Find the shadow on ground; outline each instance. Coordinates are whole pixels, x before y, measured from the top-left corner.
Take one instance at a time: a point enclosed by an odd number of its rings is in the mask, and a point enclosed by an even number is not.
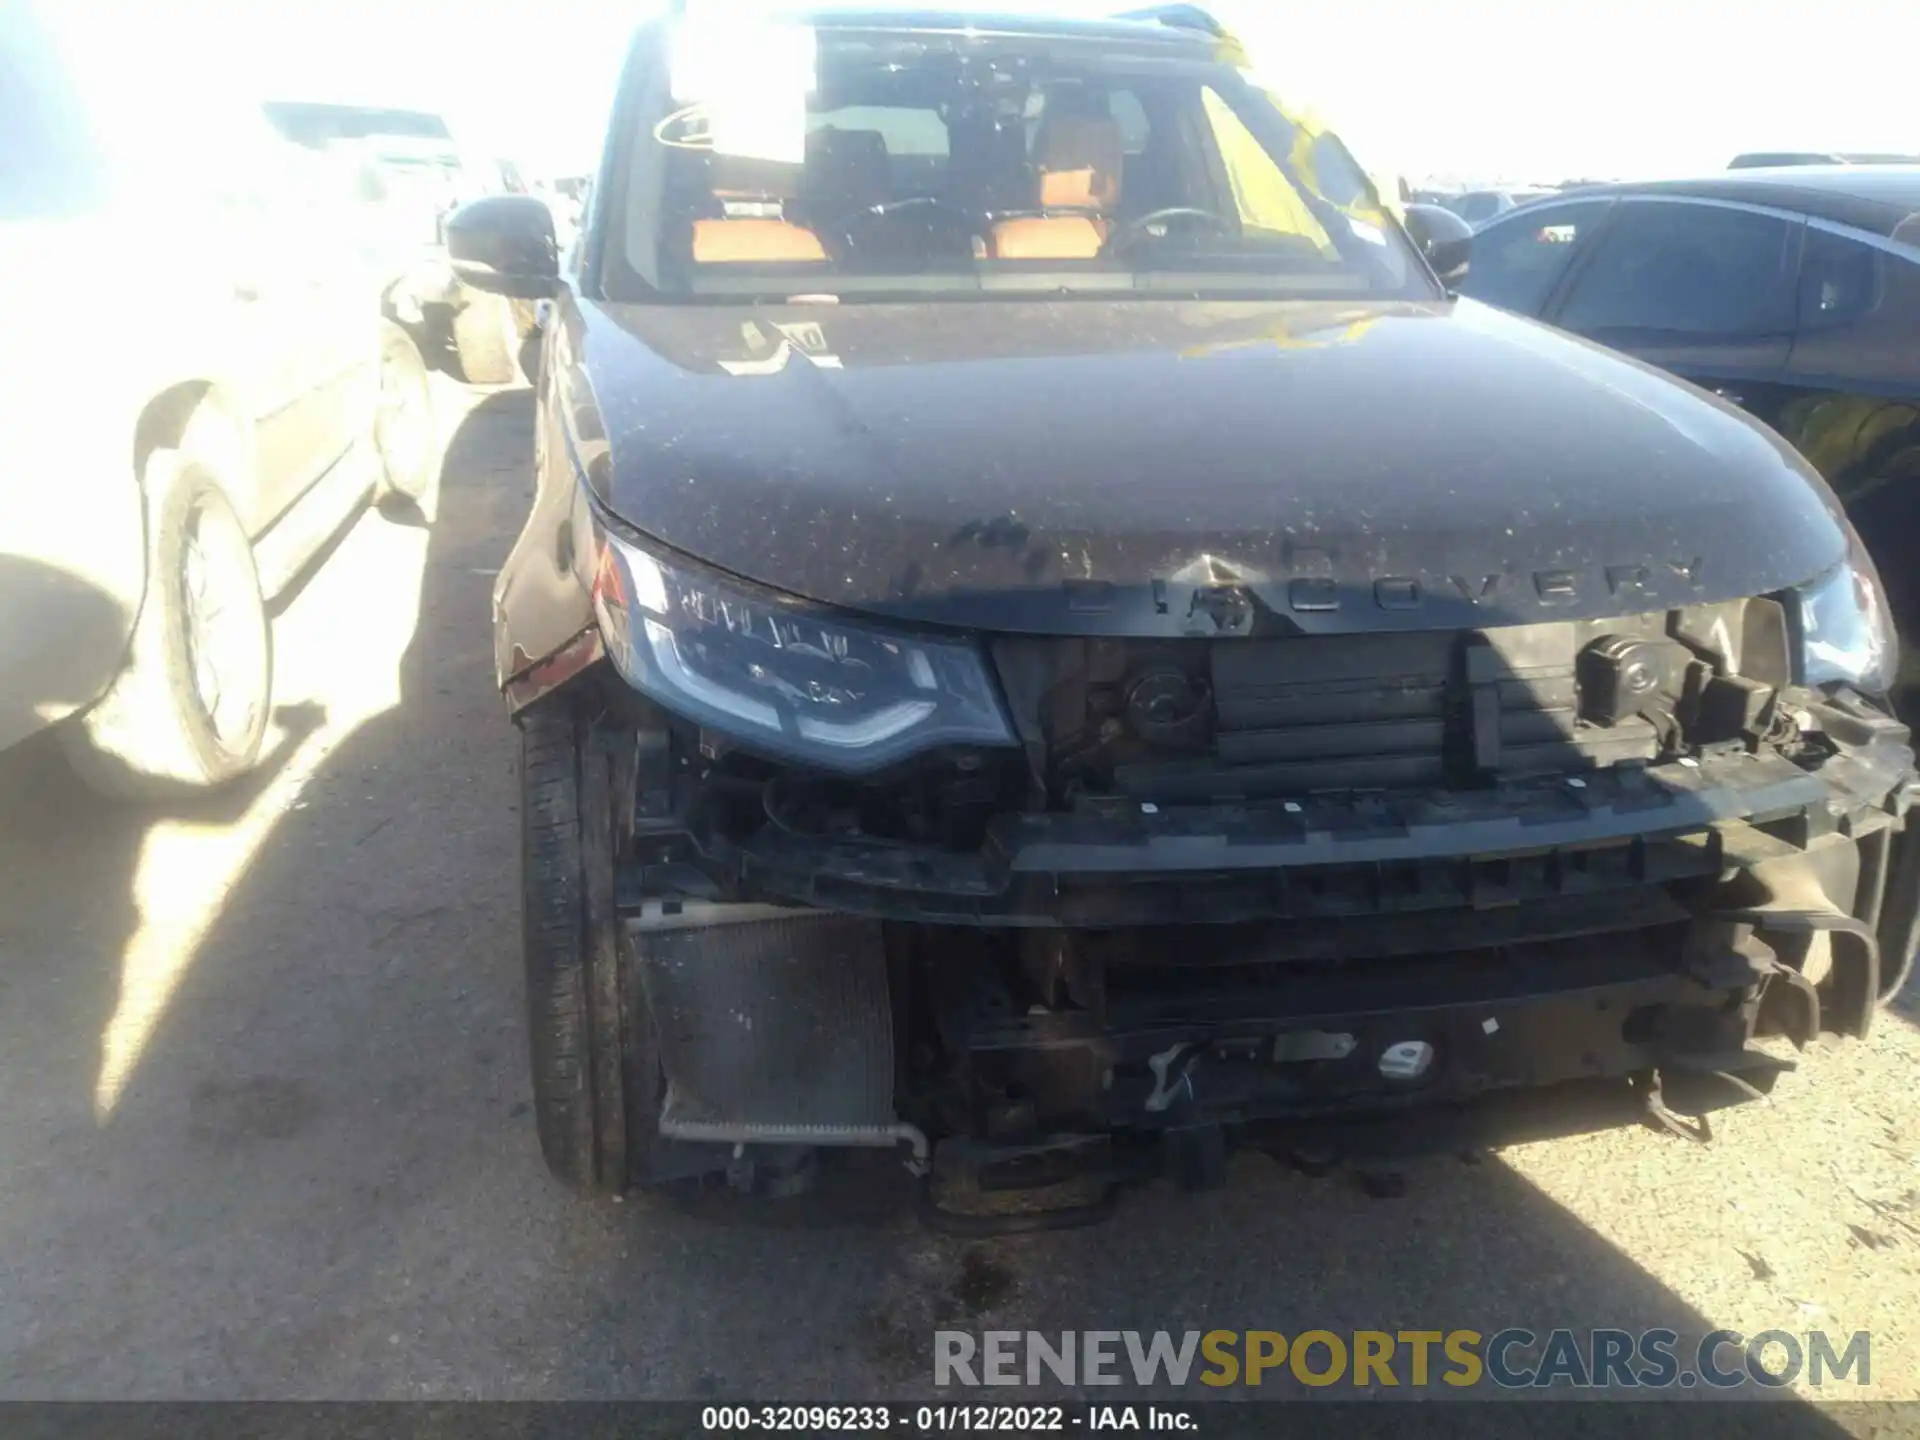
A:
[[[102,1124],[87,1110],[119,953],[135,920],[126,898],[144,819],[92,806],[33,758],[12,757],[37,799],[9,805],[0,1007],[0,1394],[73,1397],[865,1397],[930,1395],[934,1329],[1172,1329],[1671,1328],[1696,1337],[1712,1324],[1499,1161],[1424,1167],[1403,1199],[1368,1200],[1337,1180],[1309,1180],[1254,1157],[1235,1164],[1228,1189],[1194,1198],[1149,1188],[1099,1230],[995,1241],[950,1240],[917,1226],[904,1176],[870,1155],[830,1168],[820,1191],[789,1208],[719,1221],[655,1199],[592,1203],[566,1195],[541,1170],[528,1109],[517,932],[515,750],[490,676],[489,589],[528,499],[530,394],[515,390],[482,399],[453,436],[429,546],[417,629],[401,666],[400,703],[342,737],[259,850],[160,1016],[120,1104]],[[353,535],[297,605],[332,606],[367,560]],[[1774,1434],[1839,1433],[1805,1407],[1775,1416]]]

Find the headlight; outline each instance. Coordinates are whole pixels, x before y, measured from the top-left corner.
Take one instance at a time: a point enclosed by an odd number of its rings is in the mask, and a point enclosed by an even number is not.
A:
[[[914,752],[946,744],[1012,745],[1015,739],[978,648],[967,642],[889,631],[655,554],[606,533],[595,584],[595,609],[609,653],[627,682],[686,719],[720,730],[752,747],[825,768],[849,772],[871,771]]]
[[[1797,590],[1801,682],[1810,685],[1844,682],[1868,694],[1883,695],[1890,689],[1898,671],[1898,642],[1886,594],[1870,556],[1855,539],[1846,562]]]

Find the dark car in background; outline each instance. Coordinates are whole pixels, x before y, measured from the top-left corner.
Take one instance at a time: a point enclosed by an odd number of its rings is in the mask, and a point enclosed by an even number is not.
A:
[[[1443,199],[1439,203],[1470,224],[1477,226],[1513,209],[1548,197],[1556,192],[1542,189],[1507,189],[1470,191]]]
[[[1799,166],[1864,165],[1896,164],[1901,165],[1920,164],[1920,154],[1906,154],[1875,152],[1803,152],[1747,152],[1737,155],[1729,162],[1728,169],[1737,170]]]
[[[1749,410],[1790,440],[1833,485],[1878,558],[1905,628],[1920,621],[1920,167],[1796,168],[1591,189],[1494,221],[1472,237],[1463,294],[1537,318],[1660,366]]]
[[[940,1223],[1029,1226],[1097,1214],[1113,1183],[1163,1165],[1188,1185],[1219,1183],[1230,1143],[1317,1154],[1326,1144],[1459,1146],[1532,1114],[1550,1129],[1708,1109],[1769,1087],[1782,1066],[1750,1037],[1864,1033],[1910,954],[1916,906],[1909,737],[1882,701],[1896,647],[1877,577],[1829,490],[1798,454],[1751,418],[1630,360],[1447,293],[1343,146],[1248,78],[1230,41],[1184,24],[821,11],[777,34],[738,22],[696,45],[681,19],[655,20],[635,40],[581,243],[558,265],[549,209],[530,197],[493,197],[455,215],[448,245],[470,283],[554,301],[537,388],[535,499],[493,594],[498,678],[521,737],[524,947],[538,1132],[556,1174],[602,1191],[699,1175],[789,1192],[824,1150],[897,1146],[923,1175]],[[742,54],[769,57],[749,95],[730,79]]]

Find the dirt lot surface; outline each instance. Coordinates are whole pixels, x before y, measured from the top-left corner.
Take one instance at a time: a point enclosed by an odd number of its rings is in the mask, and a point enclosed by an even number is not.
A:
[[[873,1156],[792,1205],[713,1220],[655,1200],[584,1203],[549,1182],[535,1150],[524,1066],[517,928],[515,738],[491,685],[489,592],[528,495],[531,401],[524,389],[477,397],[447,386],[441,397],[450,442],[441,492],[420,525],[365,516],[280,615],[276,759],[245,792],[174,813],[120,811],[88,799],[39,741],[0,760],[0,1395],[15,1397],[899,1397],[930,1394],[933,1329],[1471,1329],[1590,1327],[1872,1332],[1871,1384],[1826,1390],[1845,1399],[1920,1397],[1920,1007],[1894,1008],[1869,1041],[1806,1057],[1772,1102],[1723,1117],[1710,1148],[1636,1129],[1416,1168],[1404,1197],[1373,1200],[1342,1178],[1311,1179],[1256,1158],[1236,1162],[1227,1189],[1194,1198],[1150,1188],[1100,1230],[992,1241],[948,1239],[918,1227],[901,1176]],[[1809,1406],[1796,1433],[1842,1433]]]

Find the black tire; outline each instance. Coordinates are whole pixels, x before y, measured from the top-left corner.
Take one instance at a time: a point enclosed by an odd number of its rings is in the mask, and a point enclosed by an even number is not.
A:
[[[148,535],[146,591],[123,670],[97,704],[60,733],[71,763],[88,786],[115,799],[145,799],[216,787],[246,774],[259,760],[272,699],[272,635],[248,536],[222,485],[218,456],[232,453],[213,417],[204,412],[191,423],[178,447],[154,450],[142,470]]]
[[[481,292],[469,292],[464,304],[452,317],[452,338],[463,376],[469,384],[500,385],[514,383],[519,377],[517,355],[519,337],[515,329],[510,303],[504,298]]]
[[[630,945],[615,913],[611,745],[607,737],[558,707],[524,717],[521,728],[523,944],[534,1107],[543,1158],[556,1176],[583,1192],[618,1193],[641,1181],[655,1137],[661,1090],[657,1049]]]
[[[379,389],[372,438],[381,469],[375,497],[382,506],[394,501],[417,503],[425,497],[435,478],[439,456],[427,366],[413,337],[397,323],[383,320],[379,361]]]
[[[519,365],[521,372],[537,389],[540,383],[544,337],[537,328],[520,342]]]

